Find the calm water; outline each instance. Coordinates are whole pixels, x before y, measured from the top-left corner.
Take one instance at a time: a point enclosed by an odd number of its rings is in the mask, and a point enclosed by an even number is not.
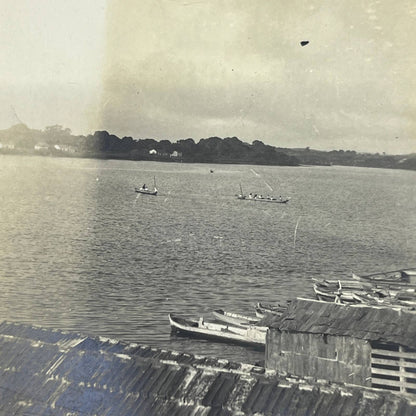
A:
[[[93,336],[98,335],[165,348],[250,362],[262,359],[262,354],[249,349],[171,336],[167,316],[170,311],[190,317],[209,316],[213,309],[220,308],[253,315],[253,305],[258,301],[279,303],[296,296],[312,296],[311,277],[348,277],[351,272],[364,273],[416,266],[416,172],[392,170],[338,167],[270,167],[235,165],[209,165],[30,157],[0,156],[0,320],[9,320],[74,331]],[[291,196],[288,205],[256,203],[236,200],[240,182],[245,192]],[[155,175],[160,195],[156,197],[139,195],[134,192],[135,185],[152,184]]]

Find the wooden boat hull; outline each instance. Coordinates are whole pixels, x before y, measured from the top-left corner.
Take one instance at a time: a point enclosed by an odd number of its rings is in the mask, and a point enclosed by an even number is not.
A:
[[[349,280],[344,279],[340,280],[341,279],[324,279],[312,278],[312,281],[316,284],[321,287],[332,288],[339,289],[339,288],[351,290],[364,290],[373,287],[370,283],[365,282],[352,279],[347,279]]]
[[[404,290],[410,288],[416,288],[416,269],[404,269],[398,271],[392,272],[380,273],[368,275],[362,275],[352,274],[352,278],[357,281],[365,283],[370,284],[376,287],[381,287],[398,290]]]
[[[318,285],[314,284],[313,288],[316,296],[318,300],[329,302],[342,303],[359,303],[356,296],[354,291],[339,291],[338,293],[333,291],[324,290],[318,287]],[[358,296],[360,291],[357,291]]]
[[[170,314],[169,315],[169,319],[172,332],[186,336],[206,339],[210,339],[223,342],[250,346],[263,349],[265,346],[267,328],[262,328],[256,327],[246,328],[236,327],[212,323],[193,321]]]
[[[290,198],[291,197],[287,197],[283,198],[280,196],[277,198],[270,196],[264,197],[261,195],[250,193],[249,195],[245,195],[242,188],[241,183],[240,186],[240,194],[236,195],[238,200],[243,200],[259,202],[276,203],[285,204],[289,202]]]
[[[365,295],[354,295],[360,303],[363,303],[371,305],[392,307],[395,308],[399,307],[407,309],[406,308],[414,310],[416,306],[416,296],[407,296],[397,295],[393,297],[382,298],[378,298],[367,294]]]
[[[250,325],[255,325],[258,321],[258,319],[254,318],[247,317],[239,314],[227,312],[221,309],[213,310],[213,314],[216,320],[229,324],[233,325],[246,327]]]
[[[272,198],[252,198],[240,195],[237,198],[237,199],[242,200],[258,202],[275,203],[285,204],[289,202],[289,199],[283,199],[283,200]]]
[[[360,303],[398,307],[416,307],[416,288],[402,288],[398,290],[394,290],[390,288],[379,286],[364,282],[355,286],[351,282],[335,281],[324,281],[320,282],[315,279],[314,290],[316,296],[318,300],[329,302],[344,303]]]
[[[156,196],[158,192],[157,190],[153,191],[148,190],[144,190],[140,188],[135,188],[135,192],[146,195],[149,195]]]
[[[280,315],[284,312],[285,312],[287,308],[285,306],[277,305],[264,304],[260,302],[258,302],[255,306],[255,310],[256,316],[257,318],[262,319],[267,313],[270,314]]]

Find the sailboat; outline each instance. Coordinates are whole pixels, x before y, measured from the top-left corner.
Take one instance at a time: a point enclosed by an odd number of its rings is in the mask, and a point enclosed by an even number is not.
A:
[[[243,193],[242,187],[240,183],[240,194],[237,195],[237,198],[240,199],[246,199],[246,197]]]
[[[152,190],[147,187],[145,183],[140,189],[139,187],[135,187],[135,191],[138,193],[143,194],[156,196],[158,192],[157,188],[156,187],[156,181],[154,176],[154,189]]]

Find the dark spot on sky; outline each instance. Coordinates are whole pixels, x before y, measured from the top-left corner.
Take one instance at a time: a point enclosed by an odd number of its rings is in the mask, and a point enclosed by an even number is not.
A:
[[[302,47],[307,45],[308,43],[309,45],[309,41],[301,41],[300,44]]]

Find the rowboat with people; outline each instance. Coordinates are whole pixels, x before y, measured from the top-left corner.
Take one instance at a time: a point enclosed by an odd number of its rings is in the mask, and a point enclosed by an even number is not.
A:
[[[243,198],[243,199],[251,201],[258,202],[276,203],[285,204],[289,202],[290,198],[288,197],[284,197],[280,196],[277,198],[268,195],[266,196],[259,195],[250,193],[247,197]]]
[[[135,187],[135,192],[141,194],[157,196],[158,191],[156,187],[156,181],[154,177],[154,185],[153,190],[149,188],[148,188],[146,184],[143,184],[142,187]]]
[[[275,197],[268,195],[264,196],[264,195],[254,193],[250,193],[246,196],[243,192],[240,184],[240,194],[237,195],[237,199],[242,200],[257,202],[277,203],[284,204],[288,203],[290,199],[290,197],[286,197],[278,196],[280,197]]]

